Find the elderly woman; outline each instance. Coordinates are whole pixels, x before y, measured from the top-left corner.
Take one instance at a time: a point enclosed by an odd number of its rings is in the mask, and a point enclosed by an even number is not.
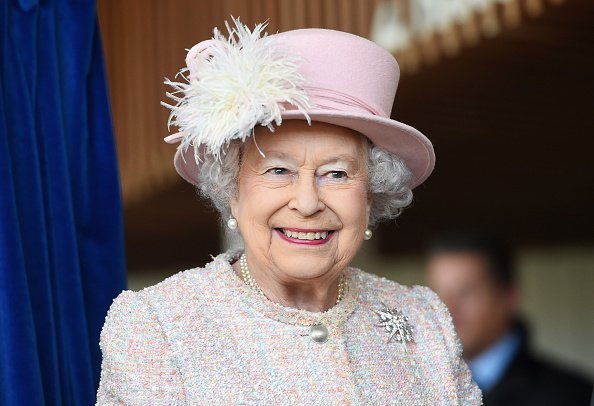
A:
[[[182,75],[186,82],[167,82],[175,88],[171,122],[182,130],[166,139],[170,142],[181,141],[175,157],[176,170],[214,204],[230,229],[241,234],[245,250],[221,254],[203,268],[187,270],[140,292],[124,292],[115,300],[106,319],[100,342],[104,356],[97,404],[341,404],[480,405],[482,395],[470,378],[448,311],[433,292],[424,287],[406,287],[348,266],[364,240],[372,238],[371,228],[379,221],[395,218],[412,199],[411,189],[425,180],[433,168],[434,156],[430,142],[417,130],[389,118],[398,82],[398,67],[393,57],[370,41],[347,33],[314,28],[262,37],[262,24],[251,31],[236,20],[227,40],[219,33],[190,49]]]

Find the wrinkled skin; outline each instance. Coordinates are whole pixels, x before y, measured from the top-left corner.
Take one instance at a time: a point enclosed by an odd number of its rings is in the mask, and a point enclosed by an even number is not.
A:
[[[232,213],[237,220],[243,238],[250,271],[266,295],[272,300],[288,306],[315,311],[324,311],[336,301],[338,276],[350,263],[360,246],[368,223],[370,204],[369,198],[365,143],[361,135],[349,129],[328,124],[314,123],[310,126],[302,120],[285,121],[273,134],[266,128],[257,128],[255,138],[257,148],[252,138],[246,143],[239,174],[237,195],[231,203]],[[281,229],[329,231],[330,235],[325,243],[316,245],[298,244],[283,238]],[[265,154],[264,158],[258,148]]]

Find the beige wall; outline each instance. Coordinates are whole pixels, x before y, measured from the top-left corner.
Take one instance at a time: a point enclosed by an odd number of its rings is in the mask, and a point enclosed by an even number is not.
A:
[[[527,250],[522,253],[520,264],[522,285],[524,290],[523,310],[533,321],[535,332],[535,343],[538,349],[559,359],[580,367],[594,377],[594,246],[583,246],[583,247],[557,248],[542,250]]]
[[[582,371],[594,378],[594,245],[575,247],[551,247],[536,249],[524,249],[519,252],[518,265],[520,281],[523,291],[522,309],[532,326],[534,343],[537,350],[543,354],[564,364]],[[374,253],[373,245],[368,243],[359,254],[354,265],[367,271],[376,273],[405,284],[423,284],[422,259],[418,257],[405,257],[390,259],[383,259]],[[129,288],[135,290],[155,284],[175,271],[148,270],[129,275]]]

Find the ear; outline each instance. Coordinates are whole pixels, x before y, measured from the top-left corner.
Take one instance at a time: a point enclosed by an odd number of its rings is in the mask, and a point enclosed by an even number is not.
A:
[[[371,207],[372,203],[371,196],[369,196],[367,200],[366,209],[366,213],[367,223],[369,226],[369,222]]]
[[[230,203],[231,213],[234,218],[237,219],[238,207],[238,198],[237,194],[231,199]]]

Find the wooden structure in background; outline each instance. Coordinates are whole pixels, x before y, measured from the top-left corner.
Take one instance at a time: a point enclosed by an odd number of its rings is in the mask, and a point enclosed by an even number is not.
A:
[[[456,25],[446,32],[415,40],[407,51],[397,56],[405,71],[399,88],[392,117],[421,129],[434,142],[437,155],[437,169],[426,184],[415,190],[415,202],[394,225],[381,226],[374,239],[386,254],[418,249],[425,235],[441,227],[472,226],[501,231],[516,242],[529,244],[594,241],[594,161],[590,155],[594,147],[594,82],[591,77],[594,70],[594,2],[590,0],[566,0],[561,6],[552,8],[553,0],[513,0],[516,13],[502,5],[472,19],[475,29],[495,17],[499,31],[478,31],[474,42],[461,40],[465,25]],[[99,16],[103,35],[125,205],[127,248],[130,268],[197,265],[219,251],[219,229],[215,214],[197,200],[191,186],[180,181],[171,164],[175,147],[161,141],[168,134],[166,123],[168,112],[158,103],[165,98],[164,76],[172,77],[182,67],[186,49],[211,35],[212,26],[220,26],[231,13],[251,25],[270,17],[270,31],[304,27],[336,28],[364,35],[369,32],[376,0],[228,0],[224,1],[98,0]],[[451,47],[452,38],[458,38],[458,46]]]
[[[402,80],[392,116],[421,129],[432,140],[437,156],[436,169],[427,182],[415,190],[415,202],[398,220],[398,225],[386,224],[376,233],[384,254],[418,249],[429,233],[450,228],[473,228],[495,231],[520,246],[585,244],[594,242],[594,148],[594,2],[590,0],[574,0],[544,11],[540,18],[528,20],[514,29],[502,31],[497,37],[461,52],[457,57],[444,59],[435,65],[426,67]]]
[[[186,49],[212,35],[212,28],[216,26],[223,28],[223,23],[230,15],[239,16],[244,23],[250,26],[269,19],[268,33],[306,27],[337,29],[368,38],[376,8],[379,2],[397,2],[410,9],[409,3],[417,0],[228,0],[216,1],[178,0],[174,1],[154,0],[98,0],[98,8],[108,71],[124,201],[125,205],[132,204],[171,185],[177,178],[171,163],[173,148],[163,145],[162,138],[168,134],[166,123],[168,112],[158,104],[160,100],[165,100],[166,87],[162,84],[164,76],[173,77],[183,65]],[[409,45],[396,55],[404,75],[413,73],[423,66],[435,64],[445,56],[455,56],[463,47],[477,44],[480,39],[496,36],[503,27],[516,27],[522,19],[539,16],[547,4],[558,4],[563,0],[508,0],[505,4],[492,5],[462,21],[437,31],[414,38]]]
[[[98,9],[103,38],[111,96],[124,200],[125,205],[133,204],[171,185],[178,179],[171,163],[174,150],[173,146],[164,145],[162,138],[168,134],[166,124],[168,111],[159,105],[159,100],[165,100],[166,87],[162,84],[164,76],[173,77],[184,64],[186,50],[198,42],[211,37],[213,26],[224,28],[224,22],[231,15],[241,18],[242,22],[250,26],[269,19],[269,33],[300,27],[322,27],[340,29],[366,36],[372,16],[374,1],[324,0],[232,0],[214,1],[178,0],[174,1],[152,0],[98,0]]]

